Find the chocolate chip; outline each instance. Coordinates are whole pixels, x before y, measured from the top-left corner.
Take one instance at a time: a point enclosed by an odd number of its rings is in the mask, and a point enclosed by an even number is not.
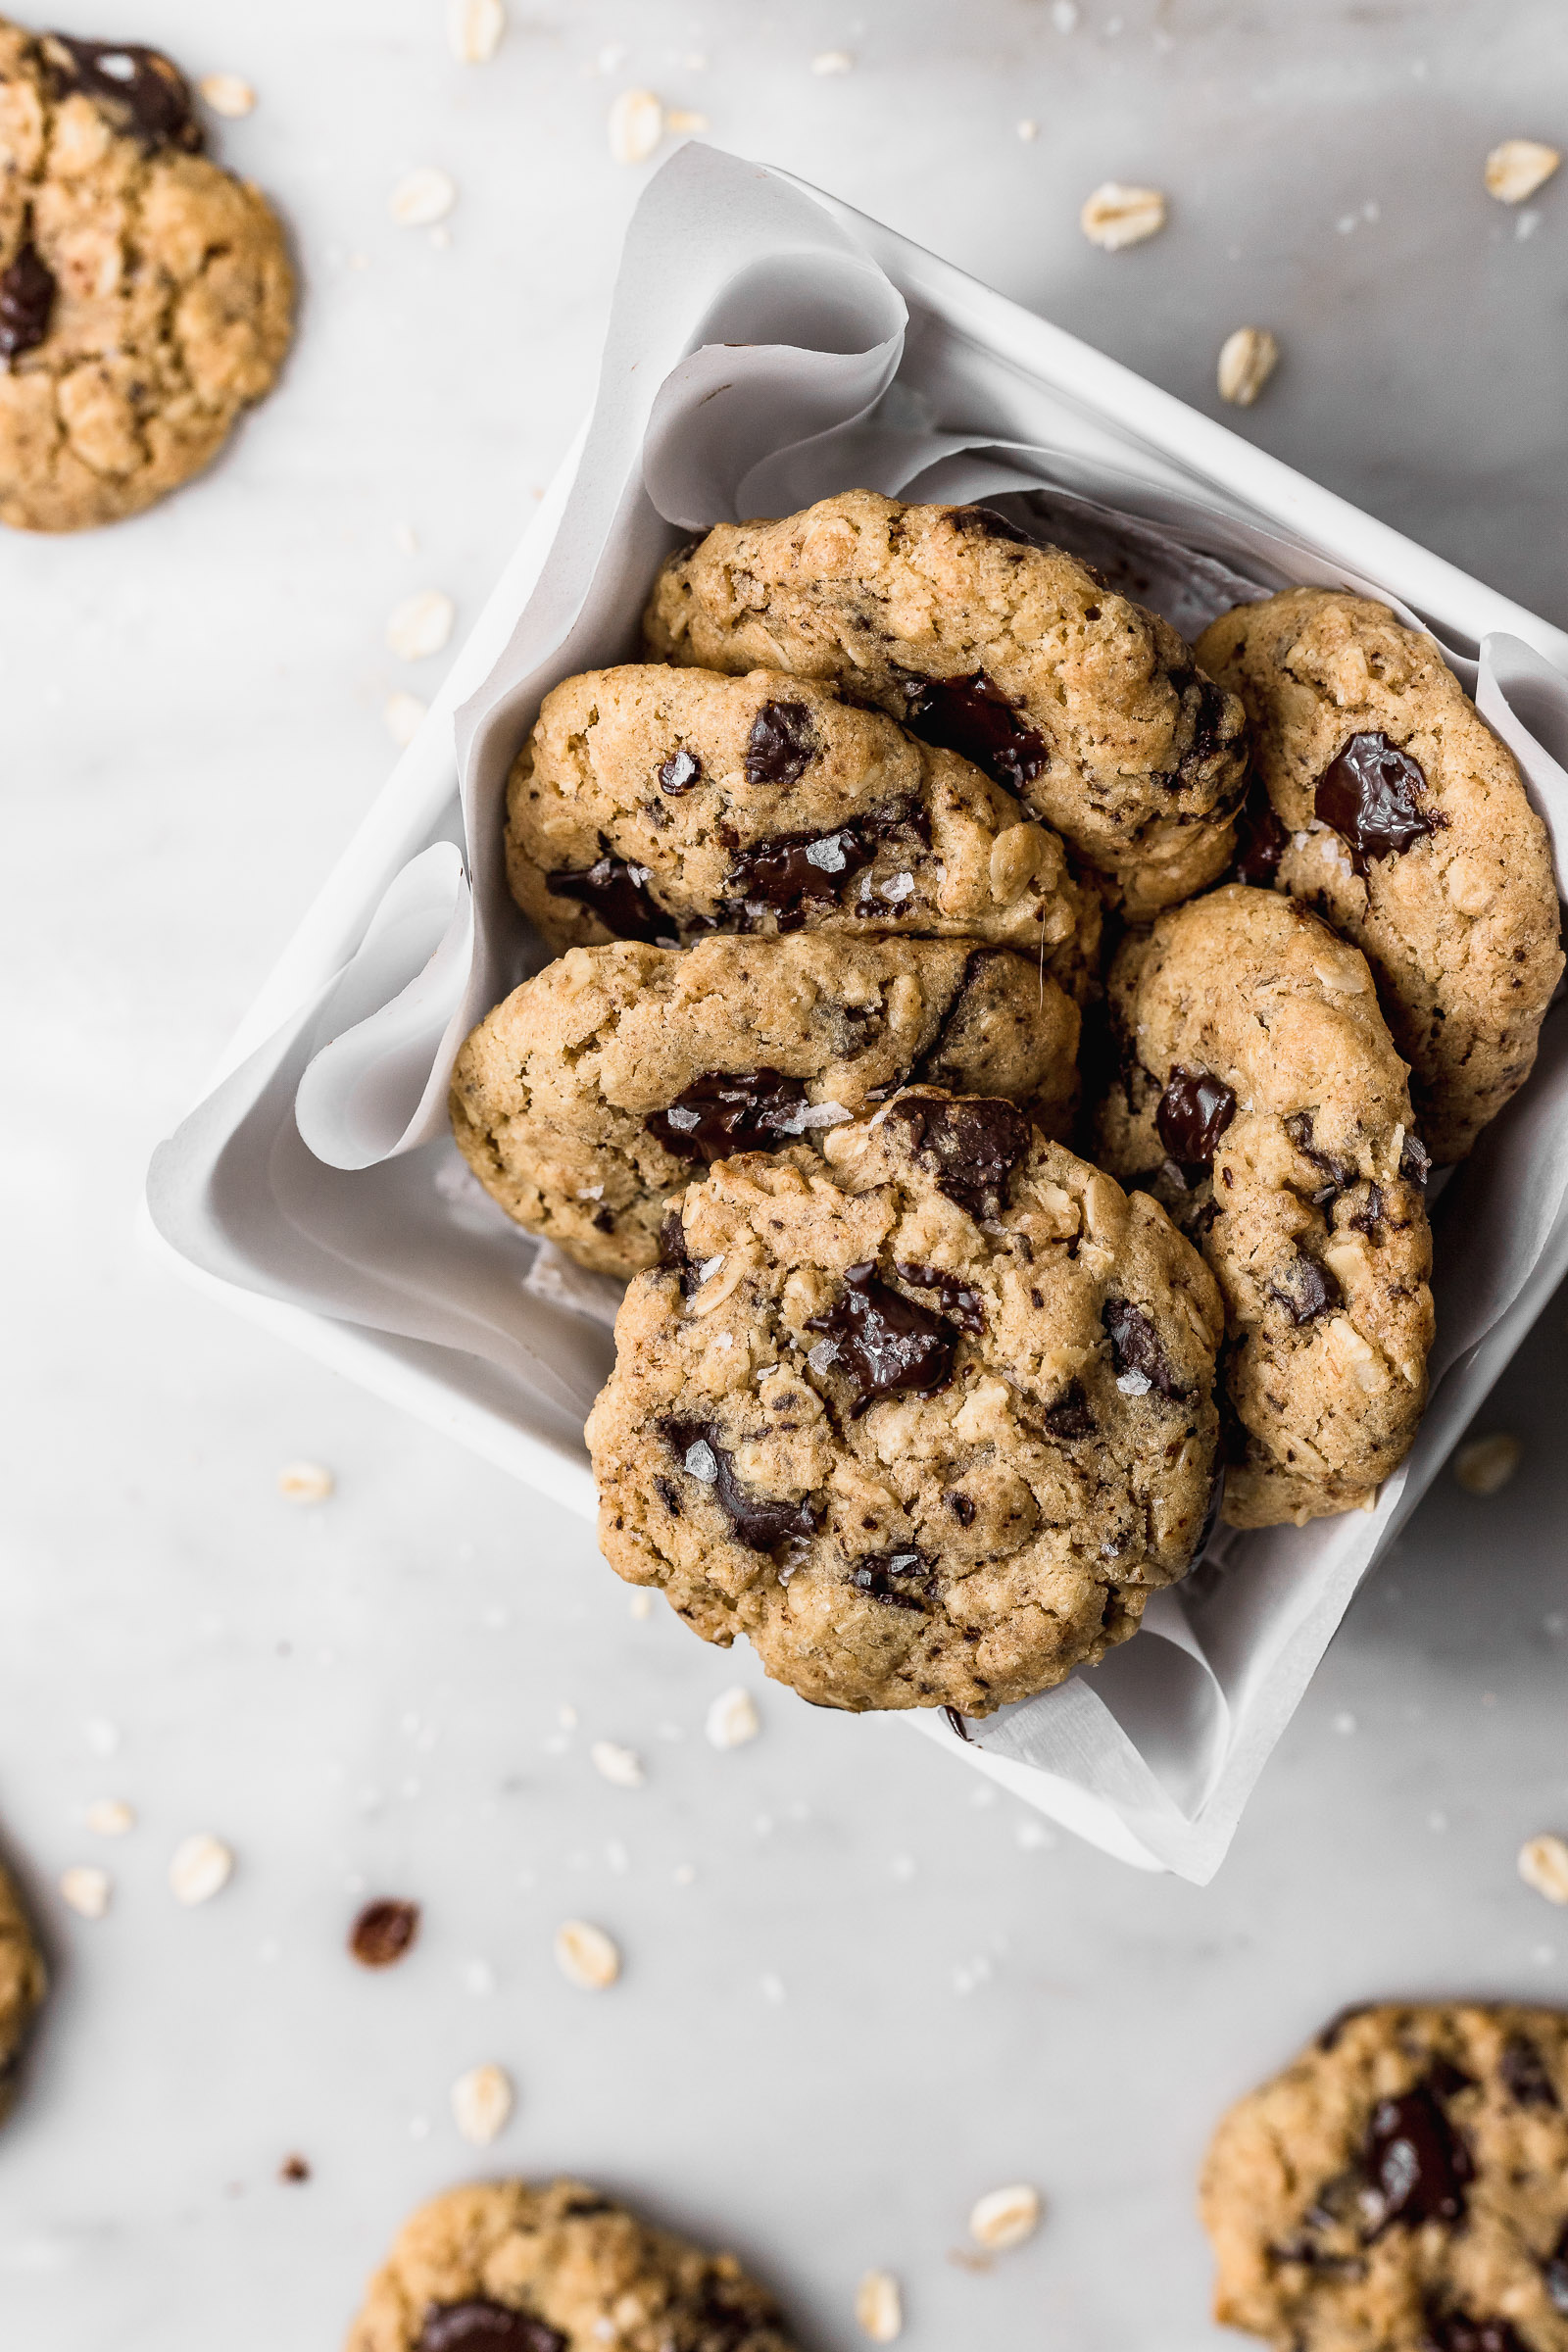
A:
[[[961,1525],[967,1528],[973,1524],[976,1516],[976,1506],[972,1499],[960,1491],[949,1491],[946,1497],[949,1508]]]
[[[1547,2298],[1556,2312],[1568,2318],[1568,2224],[1565,2224],[1551,2253],[1541,2265]]]
[[[1314,1139],[1314,1121],[1311,1111],[1303,1111],[1286,1116],[1284,1124],[1287,1135],[1298,1151],[1323,1172],[1329,1182],[1311,1196],[1314,1206],[1324,1206],[1356,1182],[1356,1173],[1353,1167],[1316,1149]]]
[[[937,1594],[936,1581],[930,1572],[930,1562],[916,1549],[901,1549],[877,1555],[864,1555],[853,1565],[849,1582],[856,1590],[884,1605],[923,1614]],[[912,1582],[922,1587],[920,1592],[909,1592],[902,1588]]]
[[[817,751],[817,739],[811,712],[801,703],[768,703],[760,710],[749,733],[745,765],[747,781],[753,785],[791,786],[802,776]]]
[[[1438,810],[1422,806],[1429,787],[1420,764],[1379,732],[1353,734],[1319,778],[1314,793],[1314,813],[1347,840],[1355,871],[1366,876],[1368,859],[1381,859],[1405,853],[1419,840],[1441,828],[1447,821]]]
[[[658,1263],[661,1269],[677,1272],[683,1297],[689,1298],[698,1286],[696,1267],[686,1245],[682,1220],[677,1210],[671,1210],[662,1221],[660,1231],[660,1251]]]
[[[906,675],[900,680],[908,727],[925,742],[959,753],[1006,789],[1017,793],[1049,764],[1050,753],[1042,737],[1018,716],[1018,707],[992,682],[982,668],[964,676],[939,679]]]
[[[1253,783],[1237,820],[1237,855],[1233,870],[1237,881],[1250,887],[1272,889],[1284,852],[1292,838],[1275,811],[1261,782]]]
[[[167,147],[194,154],[205,144],[186,81],[168,58],[148,47],[126,43],[89,41],[52,32],[44,39],[54,95],[60,99],[77,90],[93,99],[120,133],[135,137],[147,152]]]
[[[279,2180],[290,2185],[308,2181],[312,2176],[310,2163],[298,2153],[291,2153],[282,2160],[278,2172]]]
[[[46,339],[57,289],[56,279],[29,240],[0,276],[0,359],[10,360],[39,346]]]
[[[606,856],[584,872],[564,871],[545,875],[546,887],[551,895],[576,900],[588,906],[605,928],[618,938],[654,944],[676,945],[674,920],[659,908],[646,890],[650,869]]]
[[[732,1524],[736,1539],[749,1549],[769,1554],[791,1540],[808,1538],[816,1528],[818,1513],[808,1498],[797,1502],[749,1494],[737,1479],[731,1454],[719,1440],[715,1423],[668,1420],[661,1424],[661,1434],[689,1476],[711,1491]]]
[[[951,1705],[943,1707],[943,1712],[955,1734],[966,1743],[971,1743],[971,1737],[968,1733],[961,1713]]]
[[[420,1919],[419,1906],[412,1901],[384,1897],[365,1906],[355,1921],[349,1936],[349,1948],[355,1959],[368,1968],[389,1967],[404,1958],[416,1940]]]
[[[932,1176],[941,1191],[976,1221],[1000,1216],[1006,1204],[1008,1181],[1015,1167],[1028,1153],[1034,1132],[1028,1120],[1009,1103],[996,1098],[958,1098],[945,1101],[908,1093],[896,1102],[887,1116],[907,1128],[910,1156]]]
[[[1459,2312],[1440,2312],[1430,2306],[1425,2314],[1422,2352],[1531,2352],[1531,2348],[1506,2320],[1499,2319],[1476,2319]]]
[[[827,835],[800,834],[768,837],[738,853],[726,879],[726,891],[738,896],[742,915],[756,925],[774,912],[780,931],[801,927],[811,905],[834,901],[847,880],[873,860],[875,849],[858,824],[848,824]]]
[[[1299,1251],[1278,1271],[1268,1285],[1268,1295],[1284,1308],[1298,1327],[1303,1326],[1327,1310],[1342,1303],[1343,1292],[1331,1270],[1306,1254]]]
[[[1171,1401],[1184,1398],[1188,1393],[1178,1384],[1166,1358],[1152,1320],[1144,1310],[1123,1299],[1109,1299],[1102,1308],[1102,1323],[1110,1341],[1117,1381],[1127,1380],[1130,1393],[1145,1393],[1151,1388]]]
[[[696,2306],[684,2303],[668,2316],[676,2321],[676,2332],[665,2340],[691,2346],[691,2352],[750,2352],[765,2331],[770,2336],[779,2319],[775,2309],[747,2284],[736,2282],[732,2287],[713,2280],[706,2283]]]
[[[1386,1205],[1381,1187],[1374,1181],[1368,1183],[1366,1200],[1350,1215],[1348,1221],[1350,1228],[1361,1232],[1375,1242],[1386,1218]]]
[[[1373,2110],[1361,2163],[1370,2184],[1362,2203],[1372,2225],[1365,2236],[1369,2244],[1395,2224],[1411,2229],[1433,2220],[1453,2226],[1465,2218],[1467,2186],[1475,2176],[1469,2149],[1450,2123],[1442,2103],[1442,2086],[1433,2074],[1399,2098],[1381,2100]]]
[[[570,2338],[534,2316],[499,2304],[480,2296],[453,2304],[433,2305],[427,2310],[415,2352],[570,2352]]]
[[[1210,760],[1233,741],[1235,728],[1227,730],[1226,721],[1231,702],[1224,689],[1199,671],[1181,672],[1179,689],[1184,705],[1192,709],[1192,733],[1178,772],[1178,780],[1185,781],[1192,768]],[[1177,673],[1172,672],[1172,684],[1177,685]]]
[[[944,1387],[951,1378],[958,1335],[954,1326],[876,1279],[872,1262],[848,1267],[840,1299],[822,1314],[808,1319],[807,1328],[833,1342],[832,1364],[857,1393],[852,1417],[857,1418],[884,1396],[903,1394],[930,1394]]]
[[[673,797],[680,795],[691,789],[701,778],[703,772],[701,760],[686,749],[680,749],[658,768],[658,781],[662,792]]]
[[[1047,1408],[1042,1417],[1043,1425],[1052,1436],[1062,1441],[1072,1441],[1094,1434],[1098,1426],[1082,1384],[1073,1379],[1059,1398]]]
[[[994,508],[984,505],[953,508],[949,512],[949,520],[960,533],[1028,546],[1035,544],[1030,535]]]
[[[647,1128],[676,1156],[710,1164],[748,1150],[776,1150],[793,1139],[787,1123],[798,1117],[806,1093],[804,1081],[765,1066],[750,1073],[707,1073],[695,1079],[668,1106],[647,1115]]]
[[[1557,2109],[1560,2103],[1556,2089],[1538,2045],[1521,2032],[1507,2035],[1500,2056],[1498,2070],[1502,2083],[1515,2103],[1521,2106]]]
[[[964,1330],[977,1335],[986,1332],[987,1322],[982,1296],[956,1275],[945,1270],[911,1261],[895,1261],[895,1269],[901,1279],[915,1288],[934,1292],[940,1299],[944,1311]]]
[[[1432,1164],[1431,1156],[1418,1137],[1407,1131],[1402,1140],[1399,1166],[1399,1175],[1422,1190],[1426,1187]]]
[[[1179,1165],[1190,1187],[1211,1168],[1217,1143],[1234,1118],[1237,1099],[1233,1090],[1212,1073],[1173,1066],[1155,1112],[1155,1124],[1161,1142],[1172,1160]]]

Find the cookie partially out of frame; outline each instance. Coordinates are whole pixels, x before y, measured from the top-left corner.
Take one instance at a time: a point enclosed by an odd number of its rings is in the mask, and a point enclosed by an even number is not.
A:
[[[1248,879],[1268,880],[1313,906],[1367,956],[1395,1043],[1409,1064],[1416,1119],[1435,1161],[1456,1161],[1531,1072],[1542,1019],[1563,969],[1557,899],[1545,827],[1531,806],[1513,757],[1485,724],[1430,638],[1404,626],[1383,606],[1350,594],[1307,587],[1238,609],[1216,620],[1199,641],[1199,659],[1246,702],[1272,820],[1253,838]]]
[[[775,1150],[823,1134],[917,1077],[959,1092],[1015,1097],[1049,1133],[1064,1133],[1077,1097],[1078,1007],[1024,956],[966,943],[817,934],[763,939],[709,938],[684,953],[630,943],[570,951],[498,1005],[466,1043],[453,1073],[453,1132],[473,1172],[511,1215],[593,1269],[625,1277],[655,1263],[667,1200],[715,1160],[745,1151]]]
[[[1288,2352],[1568,2352],[1568,2016],[1557,2010],[1517,2006],[1382,2004],[1347,2013],[1278,2078],[1242,2100],[1220,2123],[1204,2168],[1200,2205],[1218,2263],[1214,2316]]]
[[[45,1965],[18,1890],[9,1873],[0,1865],[0,2118],[14,2102],[24,2047],[48,1984]]]
[[[827,1132],[819,1158],[802,1152],[726,1159],[685,1193],[670,1219],[663,1265],[632,1282],[616,1323],[616,1366],[586,1426],[601,1497],[600,1541],[607,1559],[627,1582],[660,1588],[697,1633],[723,1645],[746,1634],[770,1674],[815,1702],[853,1710],[948,1705],[975,1717],[1047,1689],[1135,1632],[1150,1593],[1183,1575],[1200,1544],[1213,1497],[1217,1422],[1211,1392],[1222,1316],[1211,1276],[1158,1205],[1049,1142],[1009,1103],[913,1088],[867,1119]]]
[[[429,2201],[405,2223],[347,2337],[345,2352],[791,2352],[793,2341],[772,2298],[728,2254],[711,2254],[649,2226],[618,2204],[578,2181],[558,2180],[539,2186],[513,2180],[459,2187]]]
[[[1031,542],[1002,515],[983,508],[907,505],[858,489],[783,519],[719,527],[664,564],[644,618],[649,649],[664,660],[731,672],[767,664],[803,677],[827,680],[974,761],[1058,833],[1104,877],[1107,891],[1135,920],[1200,889],[1223,873],[1233,854],[1233,819],[1246,775],[1245,718],[1236,697],[1209,681],[1169,624],[1104,586],[1078,558]]]
[[[771,936],[801,929],[971,938],[1027,952],[1080,998],[1093,968],[1102,926],[1098,900],[1069,874],[1061,843],[962,759],[918,743],[880,713],[846,705],[832,688],[760,670],[738,677],[641,663],[568,678],[549,696],[509,781],[508,868],[513,894],[546,939],[558,949],[619,937],[668,943],[715,928]]]

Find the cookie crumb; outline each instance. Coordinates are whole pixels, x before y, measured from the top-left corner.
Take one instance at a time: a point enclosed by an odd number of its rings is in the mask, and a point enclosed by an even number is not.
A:
[[[644,89],[630,89],[619,94],[610,108],[607,124],[610,152],[617,164],[635,166],[647,161],[659,146],[665,130],[662,104],[654,93]]]
[[[449,47],[457,62],[471,65],[484,65],[494,58],[506,28],[506,15],[502,0],[447,0],[447,34]]]
[[[1520,1877],[1531,1888],[1555,1904],[1568,1906],[1568,1843],[1559,1836],[1544,1834],[1528,1840],[1519,1850],[1517,1865]]]
[[[717,1749],[730,1749],[746,1743],[758,1737],[761,1728],[760,1715],[751,1692],[740,1686],[718,1694],[708,1710],[705,1727],[708,1740]]]
[[[1486,190],[1495,199],[1510,206],[1524,202],[1552,176],[1561,164],[1561,152],[1544,143],[1526,139],[1507,139],[1492,150],[1486,160],[1484,174]]]
[[[60,1878],[59,1888],[62,1898],[72,1910],[85,1919],[96,1920],[103,1918],[109,1910],[112,1896],[112,1883],[108,1873],[96,1866],[76,1865],[67,1869]]]
[[[278,2170],[278,2180],[287,2183],[304,2183],[312,2178],[312,2167],[301,2154],[291,2153],[282,2160]]]
[[[515,2101],[513,2086],[505,2071],[491,2062],[468,2070],[453,2083],[450,2095],[453,2114],[460,2134],[471,2144],[484,2147],[495,2140],[510,2118]]]
[[[1220,398],[1232,405],[1250,408],[1275,370],[1280,355],[1277,339],[1267,328],[1248,326],[1236,329],[1222,345],[1217,362],[1217,382]]]
[[[1453,1457],[1453,1476],[1466,1493],[1488,1498],[1499,1492],[1512,1479],[1523,1457],[1523,1445],[1509,1433],[1495,1432],[1460,1445]]]
[[[278,1493],[286,1499],[301,1503],[313,1503],[328,1499],[334,1492],[335,1484],[333,1473],[322,1465],[300,1461],[285,1465],[277,1474]]]
[[[169,1884],[177,1900],[188,1907],[206,1902],[221,1890],[233,1873],[234,1859],[231,1850],[210,1832],[193,1833],[178,1844],[169,1866]]]
[[[1016,123],[1016,133],[1020,141],[1031,144],[1039,135],[1039,124],[1035,120],[1023,119]]]
[[[854,70],[856,60],[853,54],[842,50],[831,50],[818,53],[811,58],[810,69],[813,75],[821,77],[845,74]]]
[[[603,1989],[614,1984],[620,1973],[621,1961],[618,1949],[608,1934],[597,1926],[578,1920],[567,1920],[558,1929],[554,1941],[555,1957],[562,1972],[573,1984],[586,1989]]]
[[[457,611],[451,597],[437,590],[424,590],[400,601],[388,618],[385,635],[389,650],[400,659],[414,662],[440,653],[450,642]]]
[[[611,1784],[619,1788],[632,1788],[642,1787],[646,1777],[645,1768],[641,1759],[633,1750],[612,1741],[600,1740],[590,1744],[590,1757],[595,1769]]]
[[[1086,200],[1080,212],[1080,226],[1087,239],[1106,252],[1115,252],[1151,238],[1165,227],[1167,216],[1166,199],[1160,191],[1109,181],[1102,184]]]
[[[132,1807],[122,1799],[101,1798],[87,1805],[84,1816],[85,1825],[95,1836],[118,1837],[128,1834],[136,1825],[136,1816]]]
[[[651,1617],[653,1609],[653,1593],[645,1589],[633,1589],[629,1598],[629,1610],[632,1617],[639,1622],[646,1621]]]
[[[353,1924],[348,1940],[350,1954],[366,1968],[380,1969],[392,1966],[404,1958],[416,1940],[421,1916],[419,1904],[401,1898],[379,1898],[364,1907]]]
[[[1006,2251],[1023,2243],[1038,2228],[1042,2211],[1040,2195],[1031,2185],[1020,2183],[986,2193],[974,2204],[969,2217],[970,2235],[989,2252]]]
[[[428,712],[428,705],[418,697],[400,691],[389,696],[383,708],[383,718],[388,732],[399,748],[405,748],[414,740]]]
[[[855,2298],[855,2317],[863,2333],[876,2343],[890,2343],[897,2339],[903,2328],[902,2300],[898,2280],[887,2271],[871,2270],[862,2277]]]
[[[202,77],[197,85],[200,96],[212,111],[224,119],[237,120],[248,116],[256,106],[256,94],[253,87],[236,74],[219,72]]]
[[[452,212],[457,200],[457,188],[450,176],[437,167],[426,166],[414,170],[397,182],[388,199],[389,216],[398,225],[406,227],[429,226],[445,219]]]

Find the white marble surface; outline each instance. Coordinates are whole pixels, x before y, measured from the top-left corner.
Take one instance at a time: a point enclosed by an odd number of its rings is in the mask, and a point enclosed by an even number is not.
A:
[[[605,153],[608,102],[634,82],[710,116],[715,139],[812,176],[1208,407],[1216,345],[1239,322],[1272,324],[1286,364],[1244,430],[1560,622],[1568,621],[1567,183],[1542,193],[1534,233],[1480,193],[1481,157],[1502,135],[1564,139],[1568,23],[1556,1],[1084,0],[1070,32],[1047,0],[739,6],[738,0],[511,0],[513,30],[493,67],[462,71],[443,52],[439,0],[96,0],[86,31],[161,40],[194,72],[239,71],[261,96],[221,148],[286,206],[308,281],[303,335],[286,382],[212,477],[144,520],[88,538],[0,547],[7,1455],[0,1586],[0,1822],[46,1920],[58,1984],[22,2107],[0,2137],[0,2340],[65,2352],[314,2352],[337,2343],[364,2275],[409,2204],[482,2166],[574,2168],[749,2254],[786,2294],[812,2348],[850,2347],[854,2281],[873,2262],[904,2278],[911,2352],[1008,2344],[1085,2352],[1197,2352],[1215,2344],[1191,2185],[1215,2111],[1346,1998],[1392,1988],[1568,1996],[1568,1926],[1514,1877],[1520,1838],[1567,1820],[1562,1302],[1551,1307],[1482,1419],[1525,1438],[1517,1481],[1489,1504],[1443,1485],[1345,1628],[1210,1890],[1137,1877],[1051,1834],[899,1729],[827,1718],[764,1690],[762,1739],[722,1756],[701,1737],[707,1704],[752,1666],[703,1649],[665,1616],[637,1623],[581,1526],[174,1286],[134,1244],[139,1178],[388,766],[380,707],[394,686],[428,695],[440,663],[403,672],[382,648],[386,611],[411,588],[443,586],[470,617],[586,403],[619,232],[643,177]],[[1036,2242],[978,2277],[947,2261],[975,2193],[1022,2177],[1051,2208]],[[1157,243],[1110,260],[1080,242],[1079,200],[1107,175],[1164,185],[1173,222]],[[418,1896],[427,1922],[415,1956],[382,1980],[347,1961],[343,1933],[365,1890]],[[463,2146],[446,2109],[450,2081],[489,2057],[515,2076],[518,2112],[488,2160]],[[602,1920],[625,1945],[624,1982],[589,1996],[557,1977],[550,1934],[570,1913]],[[235,1847],[235,1880],[207,1909],[181,1911],[165,1884],[173,1843],[204,1827]],[[391,182],[429,161],[460,183],[448,248],[387,221]],[[278,1498],[277,1466],[301,1454],[334,1467],[337,1495],[314,1510]],[[53,1886],[79,1860],[114,1873],[110,1916],[75,1919]],[[612,1788],[587,1761],[600,1736],[644,1753],[646,1786]],[[111,1845],[81,1820],[99,1794],[130,1799],[140,1826]],[[812,55],[842,47],[855,70],[815,77]]]

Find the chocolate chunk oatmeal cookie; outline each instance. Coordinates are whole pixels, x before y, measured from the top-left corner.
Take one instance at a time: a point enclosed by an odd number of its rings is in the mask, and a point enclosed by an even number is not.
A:
[[[468,2185],[435,2197],[406,2222],[348,2336],[345,2352],[789,2352],[793,2341],[771,2297],[727,2254],[710,2254],[645,2225],[630,2212],[578,2181],[560,2180],[538,2187],[514,2180]]]
[[[9,1873],[0,1866],[0,2117],[4,2116],[15,2098],[23,2054],[36,2013],[44,1998],[47,1983],[45,1966],[16,1886]]]
[[[643,663],[570,678],[551,694],[509,780],[507,859],[514,896],[552,946],[566,947],[617,937],[666,942],[715,927],[765,934],[826,929],[968,937],[1028,952],[1080,998],[1094,967],[1102,923],[1097,898],[1069,874],[1061,843],[961,759],[916,742],[881,714],[845,705],[832,688],[759,670],[739,678]]]
[[[1076,557],[1029,542],[1008,520],[985,508],[906,506],[867,491],[851,491],[779,521],[721,526],[665,564],[644,618],[648,645],[662,660],[735,672],[765,663],[803,678],[824,679],[975,762],[1064,837],[1101,874],[1134,919],[1203,888],[1226,870],[1247,760],[1242,706],[1203,675],[1170,625],[1102,585]]]
[[[0,19],[0,519],[18,528],[66,532],[136,514],[212,461],[243,409],[270,389],[291,338],[294,285],[279,222],[258,191],[206,159],[189,89],[169,60],[148,47],[28,32]]]
[[[515,991],[470,1035],[454,1069],[453,1131],[471,1168],[510,1214],[593,1269],[625,1276],[655,1264],[667,1200],[714,1161],[744,1152],[780,1150],[839,1125],[915,1078],[956,1091],[1017,1098],[1048,1133],[1064,1133],[1076,1099],[1077,1006],[1025,956],[960,942],[814,935],[750,940],[711,937],[684,953],[632,943],[572,951]]]
[[[741,1156],[717,1164],[669,1216],[662,1266],[632,1283],[616,1325],[617,1364],[588,1422],[606,1557],[629,1583],[659,1586],[695,1631],[720,1644],[747,1634],[770,1674],[816,1702],[854,1710],[948,1705],[974,1717],[1046,1689],[1134,1632],[1150,1592],[1183,1575],[1200,1544],[1213,1494],[1217,1418],[1210,1395],[1222,1315],[1211,1277],[1160,1208],[1049,1142],[1009,1103],[914,1088],[868,1119],[827,1131],[821,1152]]]
[[[1234,1426],[1224,1509],[1232,1525],[1258,1526],[1338,1513],[1366,1502],[1408,1451],[1426,1399],[1425,1362],[1433,1332],[1430,1234],[1421,1193],[1428,1159],[1412,1131],[1405,1072],[1379,1012],[1366,960],[1298,903],[1234,884],[1160,917],[1150,934],[1128,938],[1113,965],[1109,991],[1123,1072],[1099,1112],[1101,1156],[1122,1181],[1149,1185],[1203,1251],[1226,1302],[1225,1394]]]
[[[1209,626],[1197,647],[1201,662],[1244,699],[1252,725],[1257,764],[1276,825],[1254,841],[1252,880],[1268,880],[1318,909],[1367,956],[1395,1043],[1409,1064],[1416,1118],[1435,1161],[1457,1161],[1532,1070],[1542,1019],[1563,968],[1556,894],[1545,828],[1530,804],[1512,755],[1485,724],[1430,638],[1401,625],[1385,607],[1347,593],[1305,587],[1231,612]]]
[[[1347,2013],[1281,2076],[1235,2106],[1218,2128],[1204,2170],[1200,2204],[1218,2262],[1215,2317],[1291,2352],[1568,2352],[1568,2016],[1526,2006],[1386,2005]]]

